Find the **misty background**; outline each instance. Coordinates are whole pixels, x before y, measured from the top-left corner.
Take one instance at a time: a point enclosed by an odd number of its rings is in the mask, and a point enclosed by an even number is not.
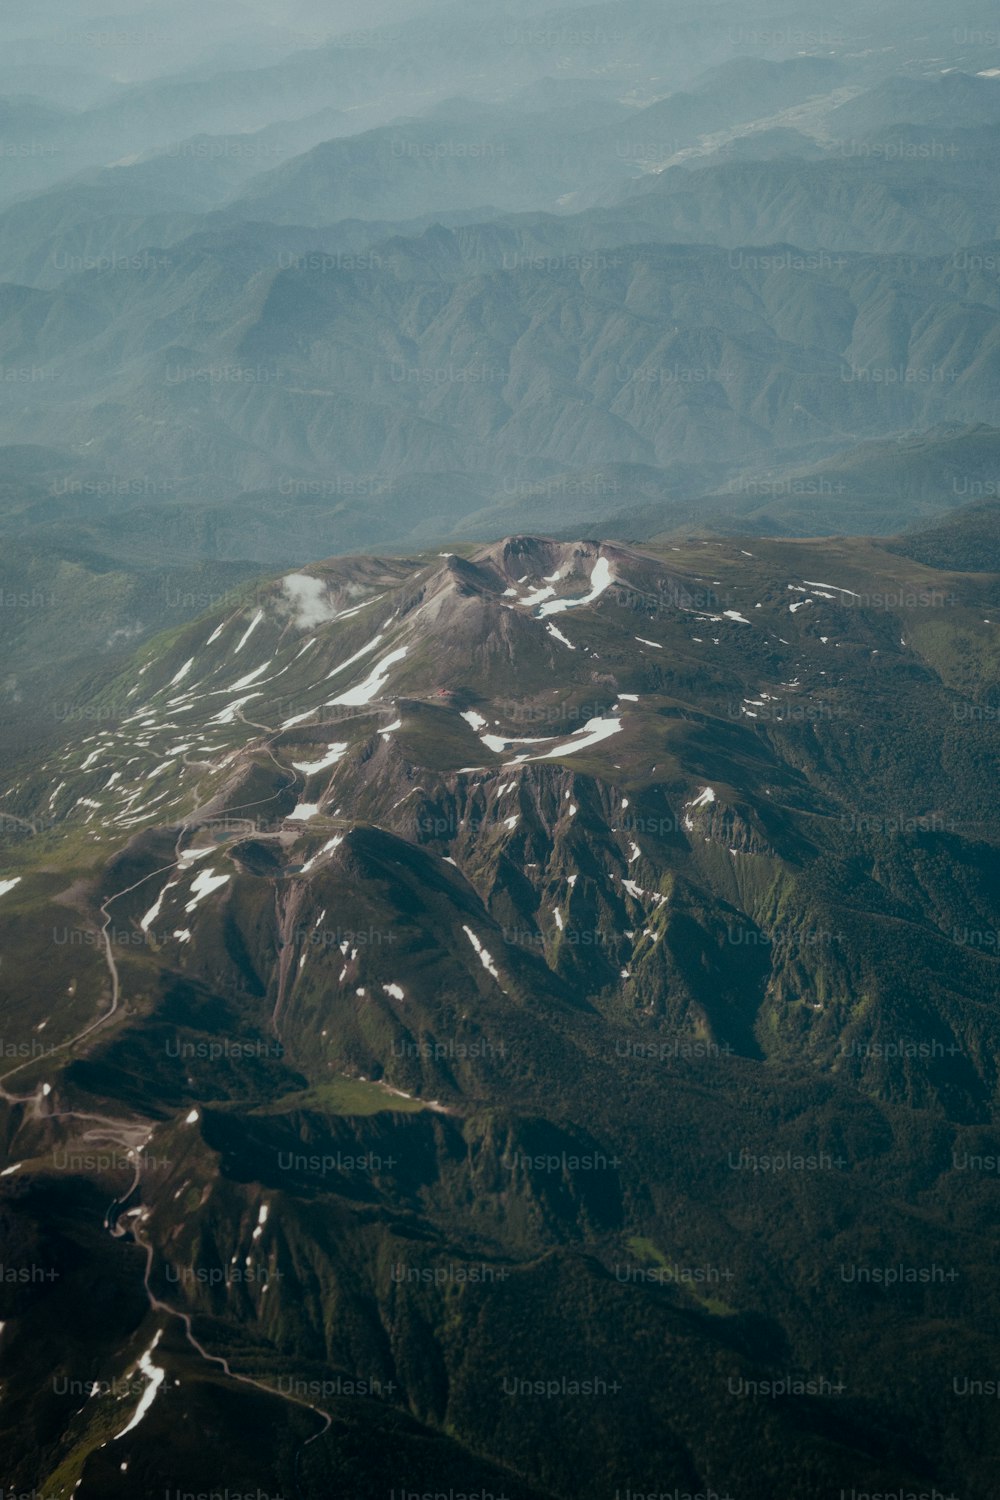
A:
[[[156,601],[331,554],[496,538],[523,530],[642,539],[679,527],[790,535],[904,531],[996,491],[1000,382],[1000,33],[990,6],[702,4],[369,4],[134,4],[105,8],[63,0],[0,16],[0,584],[12,598],[40,590],[67,603],[38,618],[6,612],[7,704],[24,701],[24,673],[58,647],[115,654],[171,620]]]

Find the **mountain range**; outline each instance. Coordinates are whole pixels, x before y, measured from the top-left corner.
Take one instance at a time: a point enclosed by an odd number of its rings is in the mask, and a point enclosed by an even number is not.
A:
[[[0,1496],[67,1500],[653,1500],[991,1500],[996,1491],[999,827],[994,807],[1000,709],[1000,31],[987,0],[813,4],[404,0],[345,2],[42,0],[0,17]]]
[[[979,504],[919,542],[672,538],[645,547],[524,535],[446,555],[335,559],[234,592],[91,677],[63,716],[61,742],[18,766],[4,793],[3,929],[9,1234],[57,1273],[47,1285],[9,1288],[5,1437],[12,1479],[111,1495],[195,1481],[362,1495],[400,1472],[526,1496],[598,1495],[638,1482],[634,1455],[686,1487],[769,1497],[808,1471],[813,1494],[881,1483],[988,1493],[988,1413],[951,1386],[990,1367],[992,1189],[980,1166],[995,1149],[997,825],[982,780],[995,754],[998,580],[994,509]],[[992,572],[927,557],[978,536],[992,515]],[[904,1380],[884,1380],[904,1309],[913,1361]],[[928,1265],[941,1275],[885,1283],[845,1269]],[[104,1202],[111,1236],[99,1237],[92,1204]],[[156,1392],[123,1434],[138,1392]]]

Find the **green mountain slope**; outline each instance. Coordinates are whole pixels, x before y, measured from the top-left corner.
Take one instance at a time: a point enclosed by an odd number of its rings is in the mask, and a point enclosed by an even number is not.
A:
[[[925,1490],[949,1473],[966,1494],[987,1494],[986,1412],[951,1393],[954,1373],[988,1369],[992,1345],[991,1188],[981,1169],[995,1135],[997,825],[983,787],[996,745],[998,575],[935,569],[875,543],[672,540],[644,548],[525,535],[443,556],[340,559],[276,579],[147,643],[88,700],[96,719],[8,782],[0,902],[6,1031],[4,1212],[25,1258],[59,1271],[52,1281],[4,1288],[10,1320],[5,1437],[14,1481],[116,1496],[168,1479],[233,1484],[252,1469],[280,1489],[364,1494],[401,1472],[525,1497],[603,1496],[650,1468],[687,1488],[770,1498],[810,1476],[816,1493],[901,1482]],[[54,1384],[42,1330],[58,1309],[65,1332]],[[885,1384],[902,1345],[920,1357],[905,1382]],[[42,1412],[39,1440],[28,1444],[17,1417]],[[94,1326],[99,1287],[115,1288],[110,1315]],[[216,1438],[209,1453],[184,1437],[208,1423]],[[42,998],[32,976],[41,959],[51,984]],[[895,1282],[856,1273],[895,1266]]]

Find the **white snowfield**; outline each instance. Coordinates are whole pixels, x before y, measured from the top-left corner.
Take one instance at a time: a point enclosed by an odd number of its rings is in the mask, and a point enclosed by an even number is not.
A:
[[[183,867],[190,863],[205,857],[215,851],[215,845],[210,845],[203,848],[191,848],[183,850],[178,859],[178,864]]]
[[[259,609],[251,621],[244,634],[234,649],[233,655],[239,653],[263,618],[263,609]]]
[[[219,690],[220,693],[227,693],[239,691],[255,682],[270,666],[271,662],[265,662],[257,668],[246,674],[228,688]]]
[[[348,750],[348,742],[337,742],[327,745],[327,754],[316,761],[306,762],[292,762],[294,768],[308,775],[316,774],[330,767],[338,762]]]
[[[510,746],[519,745],[531,745],[541,743],[550,743],[554,737],[552,736],[528,738],[514,738],[491,734],[480,735],[481,742],[488,748],[499,753]]]
[[[159,1329],[150,1345],[140,1358],[138,1367],[151,1383],[142,1396],[134,1414],[126,1427],[117,1435],[116,1442],[139,1425],[155,1400],[159,1388],[165,1378],[166,1370],[153,1365],[151,1357],[161,1338],[163,1329]]]
[[[532,608],[551,598],[555,595],[555,589],[552,585],[547,585],[538,589],[532,593],[521,598],[519,601],[524,607]]]
[[[303,802],[298,804],[294,810],[288,816],[288,821],[306,821],[316,816],[320,812],[319,804],[312,804]]]
[[[489,749],[497,753],[520,746],[528,746],[544,743],[552,744],[554,748],[534,756],[522,750],[507,764],[507,768],[515,768],[530,762],[558,758],[588,749],[619,732],[622,726],[621,718],[616,717],[604,718],[592,718],[569,738],[553,744],[555,737],[549,736],[534,738],[512,738],[494,734],[483,734],[479,736],[481,742]],[[464,767],[459,774],[465,774],[488,768],[480,767]]]
[[[622,884],[627,893],[636,900],[645,899],[651,900],[658,905],[666,904],[667,898],[661,894],[643,889],[630,879],[622,879]]]
[[[407,647],[400,647],[386,655],[372,670],[368,677],[357,686],[330,700],[329,706],[358,706],[368,704],[382,689],[389,675],[389,670],[394,663],[404,658],[407,653]]]
[[[490,953],[482,944],[470,927],[463,925],[463,930],[480,959],[485,970],[499,983],[500,977],[496,966]]]
[[[379,632],[376,636],[346,661],[327,674],[327,680],[341,673],[371,651],[375,650],[384,637],[384,632]]]
[[[344,838],[344,834],[337,834],[321,847],[319,851],[303,864],[301,873],[308,873],[317,863],[334,850],[342,843]],[[319,926],[319,921],[315,924]]]
[[[717,800],[715,791],[710,787],[706,786],[701,791],[697,797],[690,802],[686,804],[687,807],[696,808],[713,804]]]
[[[21,877],[11,877],[0,880],[0,896],[2,896],[10,891],[20,882]]]
[[[227,725],[235,722],[245,704],[262,695],[258,692],[254,692],[237,699],[206,722],[210,725]]]
[[[151,925],[159,916],[165,895],[179,883],[174,881],[165,884],[153,906],[148,910],[140,921],[140,927],[143,932],[148,932]]]
[[[841,586],[833,584],[807,580],[802,580],[808,587],[833,589],[838,592],[847,594],[858,599],[862,596],[855,591]]]
[[[591,718],[582,728],[576,732],[572,740],[559,745],[539,756],[530,757],[530,759],[541,759],[556,758],[586,750],[621,731],[622,723],[621,718]]]
[[[591,588],[588,594],[578,599],[556,599],[542,604],[538,610],[538,618],[542,619],[548,616],[592,603],[615,581],[611,573],[610,564],[606,558],[599,558],[591,574]]]
[[[384,594],[378,594],[351,607],[338,612],[335,617],[338,622],[351,618],[355,616],[372,605],[380,601]]]
[[[229,882],[232,877],[230,873],[217,874],[210,870],[202,870],[196,875],[191,887],[191,893],[192,899],[185,905],[184,912],[190,914],[208,894]]]

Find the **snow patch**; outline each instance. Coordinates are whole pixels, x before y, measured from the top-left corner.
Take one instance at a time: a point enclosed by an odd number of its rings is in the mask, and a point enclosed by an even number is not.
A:
[[[377,647],[384,637],[384,632],[380,632],[369,642],[346,661],[331,671],[327,676],[327,681],[345,670],[369,652]]]
[[[235,700],[229,705],[206,722],[211,725],[223,725],[235,722],[244,705],[260,695],[259,693],[252,693]]]
[[[500,977],[495,964],[489,952],[483,945],[471,929],[463,924],[463,930],[480,959],[483,966],[499,984]]]
[[[316,774],[337,763],[347,751],[349,745],[345,742],[338,742],[327,745],[327,754],[317,761],[307,762],[293,762],[293,767],[307,775]]]
[[[599,558],[591,574],[591,588],[588,594],[579,599],[571,600],[554,600],[541,605],[538,612],[538,618],[544,618],[552,614],[593,603],[614,581],[607,558]]]
[[[834,589],[838,592],[850,595],[860,599],[861,595],[850,589],[828,583],[824,583],[816,581],[804,580],[803,582],[810,587]]]
[[[181,868],[214,852],[215,852],[215,847],[211,845],[203,848],[189,848],[182,851],[178,858],[178,863]]]
[[[338,847],[344,838],[344,834],[337,834],[326,843],[322,847],[316,854],[303,864],[301,873],[307,873],[326,855]],[[320,918],[315,925],[319,925]]]
[[[556,758],[588,749],[619,732],[622,726],[620,718],[592,718],[577,732],[572,740],[532,759],[541,759]]]
[[[558,640],[570,650],[576,650],[576,648],[550,621],[546,626],[547,632]]]
[[[546,585],[523,597],[518,601],[525,607],[532,608],[540,604],[545,600],[552,598],[555,593],[555,589],[550,585]]]
[[[261,676],[267,669],[271,662],[265,662],[260,666],[244,676],[234,683],[228,688],[219,691],[227,693],[238,691],[248,686]]]
[[[381,690],[387,680],[389,669],[393,664],[406,656],[408,648],[402,647],[391,652],[374,667],[369,675],[362,683],[331,700],[328,706],[345,705],[363,705],[369,703]]]
[[[140,1358],[138,1367],[151,1383],[144,1393],[132,1418],[115,1440],[119,1440],[139,1425],[152,1405],[160,1386],[165,1378],[166,1371],[152,1364],[151,1356],[158,1344],[162,1335],[162,1328],[156,1334],[150,1346]]]
[[[244,634],[234,649],[233,655],[239,653],[263,617],[263,609],[259,609],[251,621]]]
[[[161,891],[155,903],[146,913],[140,921],[140,927],[143,932],[148,932],[151,925],[159,916],[163,901],[168,891],[174,888],[178,882],[168,882]]]
[[[189,914],[194,911],[200,902],[214,890],[218,889],[230,881],[231,877],[230,873],[216,874],[210,870],[204,870],[199,872],[192,883],[191,890],[192,899],[186,904],[184,910]]]
[[[317,815],[320,811],[319,804],[311,804],[303,802],[298,804],[294,810],[288,816],[288,821],[306,821]]]

